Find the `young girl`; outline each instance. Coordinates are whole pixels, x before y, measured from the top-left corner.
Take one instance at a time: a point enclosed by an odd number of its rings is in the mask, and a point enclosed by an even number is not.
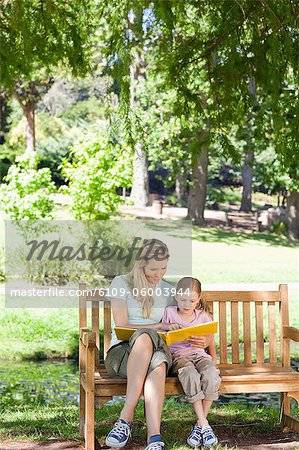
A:
[[[169,345],[173,360],[172,373],[177,375],[189,402],[193,404],[194,410],[198,418],[197,422],[187,440],[187,443],[192,447],[198,447],[202,445],[209,448],[216,444],[218,440],[208,422],[207,416],[213,401],[218,399],[219,393],[219,388],[221,380],[219,375],[220,371],[217,367],[215,344],[214,339],[212,344],[208,348],[210,354],[206,353],[204,349],[199,348],[193,344],[192,336],[190,339]],[[177,283],[175,299],[178,305],[166,307],[162,322],[178,323],[181,327],[187,327],[212,321],[207,304],[201,296],[201,282],[195,278],[189,277],[184,277]]]

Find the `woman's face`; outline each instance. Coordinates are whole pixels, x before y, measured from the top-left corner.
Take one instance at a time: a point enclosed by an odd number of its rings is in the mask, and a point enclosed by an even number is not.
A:
[[[164,275],[167,269],[167,267],[168,259],[162,260],[149,259],[148,264],[144,267],[144,273],[149,283],[153,285],[157,285]]]

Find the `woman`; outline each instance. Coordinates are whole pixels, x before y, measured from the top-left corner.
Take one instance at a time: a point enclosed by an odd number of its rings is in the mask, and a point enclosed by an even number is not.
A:
[[[139,250],[133,269],[129,274],[115,277],[109,288],[109,296],[113,298],[112,305],[113,318],[116,326],[124,326],[138,328],[128,342],[118,341],[113,333],[111,344],[106,357],[105,364],[108,374],[113,377],[127,378],[127,387],[125,403],[118,420],[106,439],[106,445],[115,448],[120,448],[126,445],[131,433],[131,422],[138,402],[143,390],[147,428],[147,450],[162,450],[164,446],[163,438],[160,433],[161,416],[165,391],[165,381],[166,375],[171,366],[171,355],[164,341],[158,334],[156,330],[170,331],[179,328],[178,324],[160,322],[164,312],[164,308],[172,303],[172,296],[175,291],[174,287],[162,279],[166,271],[169,255],[168,247],[161,241],[156,239],[150,239]],[[201,348],[206,348],[209,344],[209,337],[199,337],[192,343]]]

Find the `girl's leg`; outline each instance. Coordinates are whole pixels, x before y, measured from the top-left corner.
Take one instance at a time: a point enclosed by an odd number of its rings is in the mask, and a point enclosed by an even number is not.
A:
[[[204,398],[202,402],[203,410],[205,417],[207,417],[212,404],[214,400],[218,399],[219,388],[221,380],[219,376],[219,369],[216,368],[213,362],[206,358],[200,358],[196,363],[196,367],[201,376],[201,388],[204,394],[204,397],[207,397],[208,399]]]
[[[153,352],[153,346],[151,338],[147,333],[144,333],[138,337],[134,343],[129,356],[127,366],[127,387],[125,404],[123,410],[121,411],[120,418],[128,422],[132,421],[135,409],[141,395],[144,383],[148,368]]]
[[[206,418],[208,414],[210,409],[213,402],[213,400],[208,400],[204,399],[203,402],[203,411]]]
[[[207,426],[209,426],[209,424],[206,418],[206,415],[203,406],[204,400],[197,400],[197,401],[193,403],[194,410],[196,414],[198,419],[197,424],[198,425],[203,428]]]
[[[160,434],[161,417],[165,392],[166,364],[167,363],[163,362],[150,373],[147,377],[144,384],[144,392],[145,410],[147,427],[148,441],[149,443],[149,438],[154,435]]]

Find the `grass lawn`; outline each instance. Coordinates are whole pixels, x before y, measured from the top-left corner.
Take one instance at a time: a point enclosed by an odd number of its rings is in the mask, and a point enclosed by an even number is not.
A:
[[[4,296],[0,294],[0,345],[1,359],[30,359],[37,360],[49,357],[76,357],[77,353],[78,337],[78,309],[16,309],[5,308]]]
[[[223,230],[216,228],[207,228],[193,227],[192,246],[192,268],[193,274],[199,278],[203,283],[253,283],[264,282],[280,283],[299,282],[299,244],[291,242],[284,238],[280,238],[270,234],[260,233],[248,234],[241,232],[235,232]]]
[[[68,404],[59,403],[48,405],[21,405],[17,408],[7,407],[0,410],[0,441],[5,439],[18,440],[29,440],[45,442],[50,439],[71,439],[82,442],[78,432],[78,422],[79,408],[77,404]],[[218,407],[213,407],[210,414],[210,422],[219,437],[220,443],[217,449],[236,450],[247,443],[259,443],[264,441],[265,437],[279,435],[280,441],[286,437],[281,433],[279,423],[279,414],[278,409],[246,406],[236,403]],[[168,449],[187,449],[186,438],[194,422],[194,413],[191,407],[178,403],[176,399],[172,398],[165,401],[162,418],[162,432]],[[101,444],[104,443],[105,435],[111,428],[118,417],[123,403],[117,403],[110,405],[106,405],[96,412],[96,434]],[[144,446],[146,438],[146,428],[144,423],[143,402],[140,402],[136,409],[133,425],[133,434],[130,442],[132,447]],[[296,437],[292,434],[287,438],[295,441]]]

